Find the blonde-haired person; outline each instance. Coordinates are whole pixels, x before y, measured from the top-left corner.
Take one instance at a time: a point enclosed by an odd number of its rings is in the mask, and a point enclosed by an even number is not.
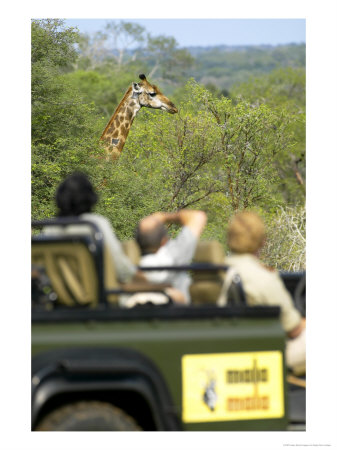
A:
[[[264,224],[262,220],[256,213],[248,211],[238,212],[232,219],[227,230],[227,241],[231,254],[225,258],[225,263],[230,266],[218,303],[219,306],[223,306],[227,303],[226,293],[233,274],[237,273],[241,278],[248,306],[260,305],[281,306],[281,323],[288,337],[286,347],[286,362],[288,367],[292,369],[299,369],[305,367],[306,355],[306,334],[305,320],[294,306],[292,299],[277,271],[266,267],[259,259],[258,255],[265,242],[266,237]]]

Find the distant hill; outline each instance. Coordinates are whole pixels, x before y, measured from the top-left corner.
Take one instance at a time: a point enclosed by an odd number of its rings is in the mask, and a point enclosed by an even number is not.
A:
[[[305,44],[290,44],[274,46],[269,45],[253,46],[234,46],[188,47],[186,48],[195,59],[194,65],[192,69],[194,78],[205,85],[210,84],[222,90],[230,90],[233,84],[244,82],[250,77],[268,73],[277,68],[282,67],[305,67],[306,61],[306,48]]]

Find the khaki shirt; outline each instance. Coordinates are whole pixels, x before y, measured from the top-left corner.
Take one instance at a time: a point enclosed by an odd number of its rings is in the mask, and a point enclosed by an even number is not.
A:
[[[240,276],[246,296],[248,305],[261,305],[280,306],[281,310],[281,322],[285,331],[288,332],[298,326],[301,320],[301,315],[294,305],[291,297],[277,271],[270,271],[263,266],[257,257],[251,254],[233,254],[225,258],[225,264],[231,266]]]

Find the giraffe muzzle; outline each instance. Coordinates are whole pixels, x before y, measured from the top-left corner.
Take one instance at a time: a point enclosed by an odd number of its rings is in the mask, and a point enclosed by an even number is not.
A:
[[[166,105],[165,110],[168,112],[172,114],[174,114],[178,112],[178,109],[174,106],[176,105],[169,105],[171,106],[167,106]]]

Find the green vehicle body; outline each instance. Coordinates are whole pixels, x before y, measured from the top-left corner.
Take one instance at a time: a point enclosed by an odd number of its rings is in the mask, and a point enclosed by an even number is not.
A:
[[[80,401],[104,401],[116,406],[133,418],[143,430],[173,431],[260,430],[287,430],[291,421],[289,414],[289,392],[286,381],[287,371],[284,363],[285,333],[281,327],[278,307],[261,307],[233,306],[219,309],[215,306],[162,307],[144,306],[126,310],[99,305],[95,308],[64,308],[32,311],[32,431],[52,410]],[[223,385],[222,376],[227,377],[221,365],[233,362],[240,355],[252,361],[258,361],[253,370],[252,362],[237,372],[238,376],[245,377],[244,369],[251,379],[237,378],[243,388],[256,393],[263,380],[257,377],[261,357],[278,356],[278,380],[274,387],[272,379],[265,380],[272,396],[278,391],[277,414],[269,416],[261,408],[256,417],[249,411],[245,414],[234,413],[233,417],[219,415],[219,410],[224,406],[223,389],[232,389],[231,384]],[[216,373],[217,391],[215,411],[202,396],[205,392],[207,376]],[[188,372],[193,365],[193,357],[205,374],[192,376]],[[193,402],[200,400],[200,412],[194,418]],[[293,283],[299,279],[294,276],[290,278]],[[270,371],[268,377],[272,377],[275,372]],[[194,400],[193,385],[196,390]]]

